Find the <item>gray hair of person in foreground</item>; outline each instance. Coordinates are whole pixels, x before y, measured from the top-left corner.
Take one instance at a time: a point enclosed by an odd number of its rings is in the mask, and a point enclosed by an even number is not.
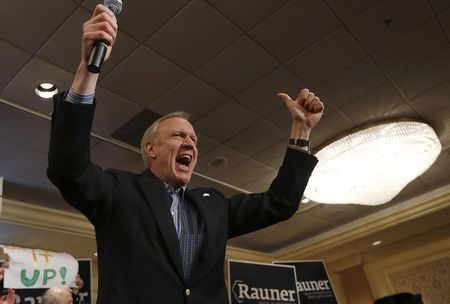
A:
[[[50,287],[43,295],[42,300],[42,304],[73,304],[72,295],[71,296],[71,291],[69,288],[63,287]]]

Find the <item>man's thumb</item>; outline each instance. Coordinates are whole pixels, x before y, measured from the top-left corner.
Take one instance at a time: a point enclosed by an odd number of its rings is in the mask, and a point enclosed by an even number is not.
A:
[[[292,99],[289,97],[290,96],[284,93],[278,93],[277,95],[286,105],[288,101],[289,102],[292,102]]]

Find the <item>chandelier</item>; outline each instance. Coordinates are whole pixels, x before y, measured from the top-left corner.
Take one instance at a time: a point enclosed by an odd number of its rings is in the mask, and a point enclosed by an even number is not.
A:
[[[383,123],[366,127],[332,142],[320,150],[315,154],[319,161],[311,176],[304,196],[313,202],[331,204],[347,204],[378,205],[386,203],[396,196],[406,185],[426,171],[435,161],[441,150],[441,144],[434,130],[425,123],[413,121],[398,121]]]

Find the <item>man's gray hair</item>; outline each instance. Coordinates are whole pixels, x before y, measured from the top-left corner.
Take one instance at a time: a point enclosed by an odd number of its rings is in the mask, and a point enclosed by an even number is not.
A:
[[[60,300],[61,294],[65,291],[67,291],[70,295],[72,291],[68,288],[64,287],[52,287],[48,289],[47,289],[42,298],[42,304],[59,304],[61,299]]]
[[[151,163],[151,160],[145,152],[145,146],[147,142],[151,142],[152,144],[156,144],[156,138],[160,124],[164,121],[171,118],[181,118],[185,119],[189,121],[191,115],[187,112],[181,111],[177,111],[165,115],[154,121],[147,129],[142,137],[141,142],[141,154],[145,167],[148,169]]]

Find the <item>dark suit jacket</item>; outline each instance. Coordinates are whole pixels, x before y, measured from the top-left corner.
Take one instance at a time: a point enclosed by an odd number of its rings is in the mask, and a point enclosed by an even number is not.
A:
[[[287,219],[295,213],[309,177],[317,161],[314,156],[288,148],[278,175],[266,193],[241,194],[228,198],[213,188],[186,189],[186,195],[196,207],[205,228],[205,234],[200,255],[192,270],[191,277],[187,282],[183,277],[177,234],[171,216],[164,183],[147,170],[140,175],[118,170],[103,170],[90,162],[90,133],[95,105],[81,105],[64,102],[62,94],[55,97],[50,143],[48,177],[59,189],[66,200],[85,215],[91,221],[95,228],[98,251],[99,275],[98,303],[107,304],[147,303],[166,304],[192,303],[199,304],[227,304],[227,296],[223,270],[227,239],[256,230]]]

